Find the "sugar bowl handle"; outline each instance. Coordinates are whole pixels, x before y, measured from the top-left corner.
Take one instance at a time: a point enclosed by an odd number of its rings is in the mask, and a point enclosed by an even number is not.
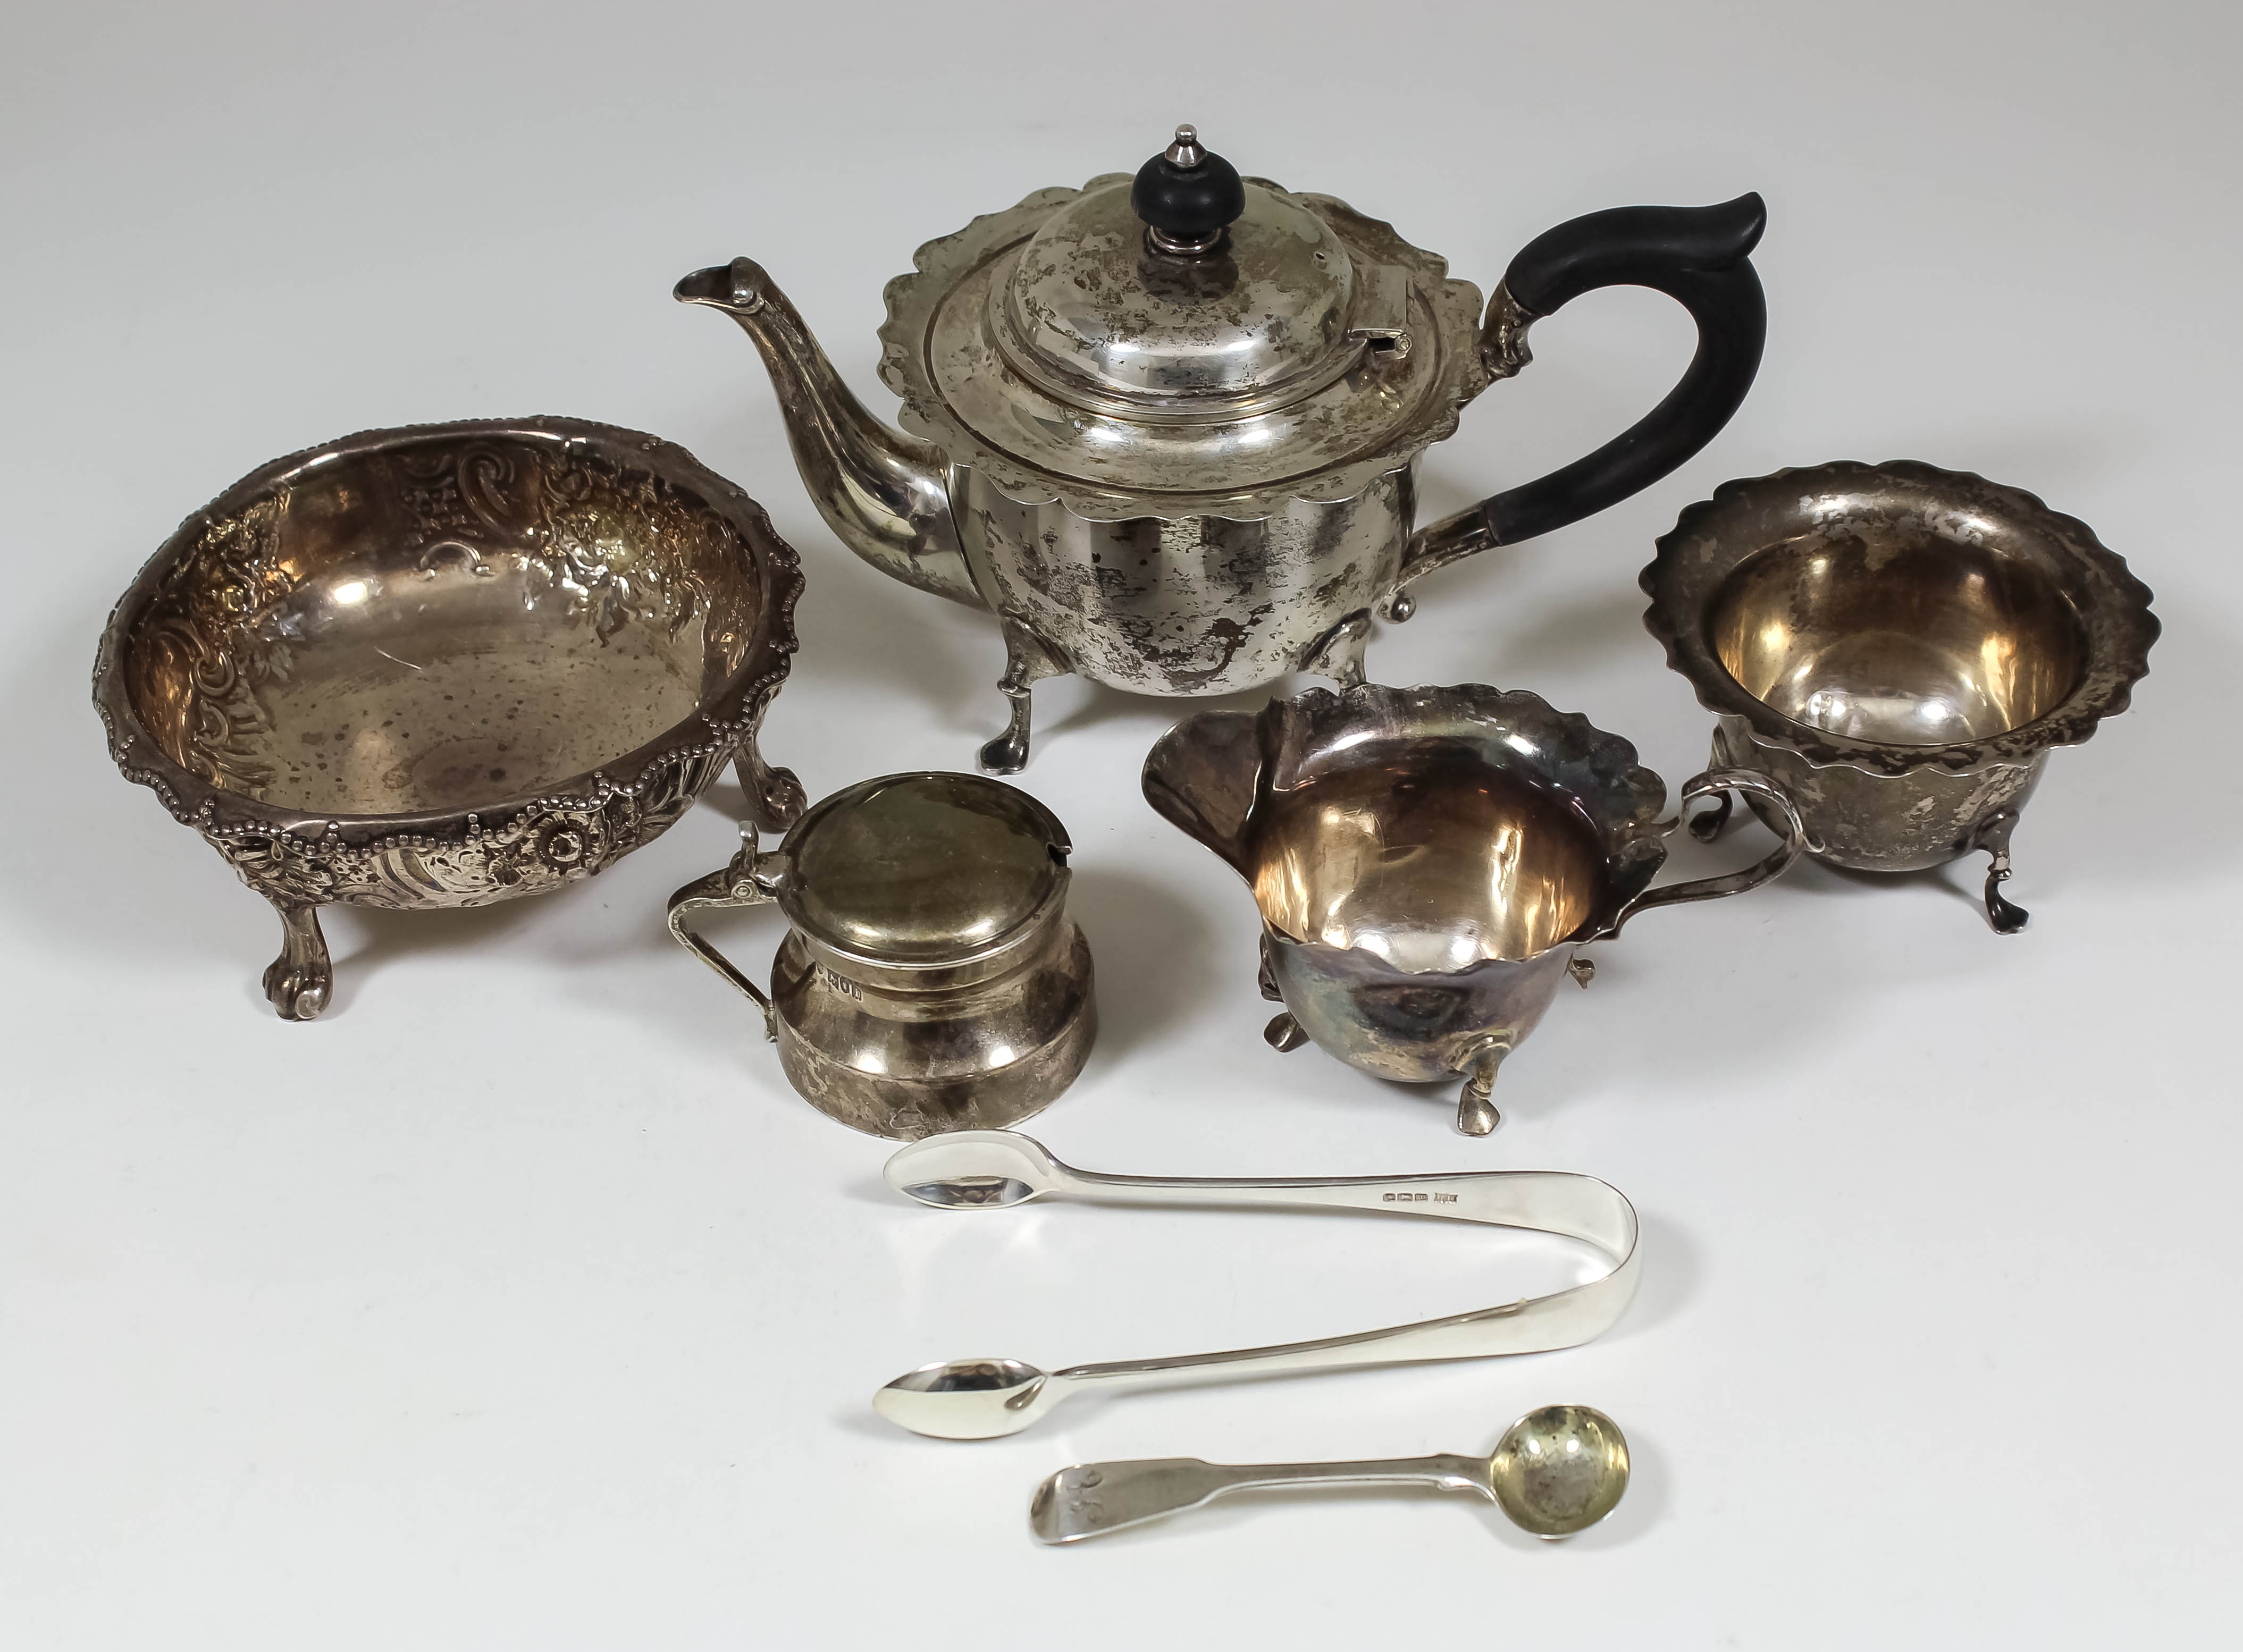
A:
[[[766,993],[734,965],[710,941],[687,927],[684,919],[695,910],[756,905],[775,901],[781,854],[759,855],[757,830],[752,822],[741,823],[742,846],[726,867],[684,886],[673,894],[667,905],[667,926],[673,937],[758,1005],[762,1011],[767,1040],[777,1040],[774,1007]]]
[[[1732,895],[1752,890],[1782,875],[1806,851],[1806,829],[1793,802],[1778,788],[1760,775],[1739,769],[1714,769],[1694,777],[1681,789],[1677,820],[1694,801],[1720,796],[1726,809],[1728,791],[1749,794],[1765,802],[1777,816],[1781,843],[1757,863],[1739,871],[1645,890],[1623,906],[1604,936],[1617,936],[1624,923],[1640,912],[1659,907]]]
[[[1479,341],[1483,359],[1497,377],[1510,377],[1532,359],[1525,341],[1530,326],[1587,291],[1614,285],[1641,285],[1663,292],[1681,303],[1698,326],[1698,347],[1681,379],[1659,406],[1624,433],[1582,459],[1419,531],[1404,554],[1402,584],[1478,550],[1536,537],[1602,510],[1659,480],[1699,452],[1733,416],[1755,378],[1766,336],[1763,291],[1749,259],[1766,226],[1765,204],[1755,192],[1723,204],[1695,208],[1649,206],[1616,208],[1575,218],[1541,234],[1518,253],[1489,304]]]

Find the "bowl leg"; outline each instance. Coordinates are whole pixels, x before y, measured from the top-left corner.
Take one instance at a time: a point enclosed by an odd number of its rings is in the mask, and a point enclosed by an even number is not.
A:
[[[317,1017],[327,1006],[331,995],[333,967],[319,923],[316,904],[286,902],[268,897],[281,918],[284,938],[282,951],[264,973],[263,984],[266,997],[284,1020],[309,1021]]]
[[[1501,1116],[1492,1101],[1492,1091],[1501,1062],[1509,1052],[1510,1045],[1491,1040],[1474,1051],[1465,1067],[1465,1081],[1459,1096],[1458,1127],[1461,1133],[1474,1137],[1489,1135],[1499,1124]]]
[[[1990,923],[1997,934],[2009,935],[2023,930],[2029,920],[2030,913],[2003,897],[1998,888],[2012,876],[2010,851],[2011,836],[2018,816],[2017,809],[2005,807],[1989,818],[1976,834],[1973,846],[1990,854],[1990,862],[1984,890],[1984,900]]]
[[[789,769],[771,767],[763,762],[752,736],[734,755],[734,769],[751,819],[761,830],[782,835],[807,808],[806,792],[796,775]]]

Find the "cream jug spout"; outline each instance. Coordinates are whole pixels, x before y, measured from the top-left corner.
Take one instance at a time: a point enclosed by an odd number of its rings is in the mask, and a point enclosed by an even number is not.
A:
[[[1185,833],[1215,852],[1250,883],[1254,877],[1246,836],[1264,769],[1262,748],[1263,717],[1249,711],[1203,713],[1176,723],[1155,743],[1142,769],[1142,794],[1154,809]]]
[[[906,584],[975,607],[985,607],[961,551],[951,513],[945,467],[933,446],[895,431],[872,417],[842,382],[792,305],[755,261],[742,258],[690,273],[677,283],[673,294],[681,302],[707,306],[730,314],[757,345],[771,376],[800,473],[828,527],[860,557]]]

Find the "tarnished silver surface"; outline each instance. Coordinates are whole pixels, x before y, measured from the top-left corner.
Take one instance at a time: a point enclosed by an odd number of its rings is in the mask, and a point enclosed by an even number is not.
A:
[[[1036,1540],[1051,1545],[1070,1543],[1185,1512],[1234,1492],[1330,1487],[1401,1486],[1475,1493],[1497,1503],[1512,1522],[1534,1535],[1555,1541],[1586,1529],[1608,1516],[1624,1495],[1630,1473],[1627,1441],[1613,1419],[1589,1406],[1546,1406],[1514,1421],[1486,1459],[1445,1454],[1400,1460],[1244,1465],[1215,1464],[1195,1459],[1142,1460],[1075,1465],[1057,1472],[1041,1484],[1030,1501],[1030,1528]]]
[[[924,1204],[948,1211],[1004,1208],[1047,1198],[1116,1205],[1324,1210],[1427,1217],[1553,1233],[1591,1245],[1611,1264],[1608,1272],[1559,1292],[1423,1322],[1311,1341],[1213,1353],[1081,1366],[1048,1373],[1018,1360],[973,1359],[927,1365],[895,1380],[874,1393],[873,1407],[886,1418],[917,1433],[947,1439],[989,1439],[1020,1432],[1075,1392],[1196,1384],[1366,1367],[1489,1357],[1571,1347],[1596,1338],[1615,1322],[1634,1294],[1639,1264],[1637,1214],[1620,1191],[1593,1177],[1554,1172],[1502,1172],[1385,1177],[1250,1179],[1175,1179],[1088,1172],[1060,1163],[1034,1139],[1007,1131],[954,1134],[920,1143],[892,1155],[884,1172],[890,1185]]]
[[[1401,689],[1365,685],[1273,701],[1262,713],[1206,712],[1181,721],[1155,745],[1144,767],[1143,791],[1158,812],[1223,857],[1249,883],[1263,919],[1262,991],[1287,1009],[1264,1035],[1281,1051],[1308,1039],[1364,1071],[1409,1083],[1465,1075],[1458,1126],[1484,1135],[1499,1121],[1491,1096],[1499,1064],[1537,1024],[1566,977],[1586,985],[1593,971],[1576,949],[1617,935],[1631,916],[1654,907],[1741,892],[1782,874],[1802,850],[1801,829],[1782,793],[1761,777],[1726,769],[1693,778],[1681,802],[1738,789],[1767,805],[1784,841],[1749,870],[1655,889],[1650,883],[1665,857],[1664,784],[1627,743],[1526,693],[1473,686]]]
[[[846,390],[792,306],[751,259],[687,276],[677,296],[730,312],[756,342],[773,378],[800,469],[829,526],[853,550],[905,582],[989,609],[1003,623],[1012,725],[980,755],[989,772],[1016,773],[1027,759],[1029,692],[1036,680],[1071,673],[1140,694],[1216,695],[1312,668],[1355,681],[1373,608],[1400,588],[1414,514],[1416,455],[1454,430],[1461,406],[1492,380],[1479,358],[1477,288],[1445,278],[1445,264],[1337,202],[1250,182],[1243,255],[1281,236],[1328,254],[1330,291],[1302,299],[1246,280],[1236,307],[1243,315],[1281,309],[1320,341],[1300,366],[1264,332],[1238,331],[1256,348],[1196,360],[1182,303],[1163,349],[1037,347],[1057,299],[1022,273],[1040,228],[1129,213],[1127,175],[1046,191],[919,251],[919,274],[890,283],[882,378],[904,398],[904,435],[885,429]],[[1104,280],[1137,279],[1135,238],[1100,255],[1119,262]],[[1119,400],[1131,375],[1184,380],[1182,389]],[[1240,280],[1228,259],[1219,272],[1179,260],[1177,281]],[[1068,319],[1096,337],[1104,320],[1087,303]],[[1061,285],[1091,281],[1078,252]]]
[[[1069,841],[1056,818],[1025,792],[977,776],[920,772],[871,779],[832,795],[801,816],[776,850],[760,851],[751,824],[731,864],[677,891],[668,907],[672,936],[758,1005],[791,1083],[821,1111],[866,1133],[909,1141],[940,1132],[998,1128],[1036,1113],[1066,1089],[1086,1061],[1097,1026],[1088,943],[1065,910]],[[695,911],[777,902],[792,925],[779,948],[768,994],[685,922]]]
[[[267,996],[284,1018],[311,1019],[329,1002],[333,975],[316,910],[329,902],[399,909],[474,906],[556,888],[595,873],[661,833],[735,760],[751,813],[776,830],[802,807],[795,776],[762,764],[756,730],[796,648],[791,613],[803,585],[797,559],[753,500],[674,446],[632,431],[543,417],[369,431],[269,463],[188,518],[158,550],[111,613],[95,664],[94,695],[118,768],[202,835],[281,914],[285,949],[264,978]]]
[[[1870,871],[1921,870],[1981,850],[1991,857],[1984,897],[1990,923],[2002,933],[2022,928],[2027,915],[2003,897],[2011,832],[2054,746],[2085,742],[2102,718],[2125,709],[2159,630],[2147,590],[2086,527],[2021,490],[1907,460],[1875,466],[1847,461],[1724,484],[1711,500],[1687,507],[1640,577],[1651,603],[1645,623],[1717,719],[1713,762],[1764,776],[1795,802],[1809,834],[1809,852],[1834,864]],[[1728,817],[1728,801],[1693,826],[1709,837]]]
[[[687,275],[676,297],[730,313],[751,337],[769,369],[805,482],[835,534],[886,574],[995,614],[1007,646],[1000,689],[1013,702],[1008,729],[981,749],[986,770],[1014,773],[1027,762],[1033,684],[1069,672],[1130,691],[1174,696],[1227,694],[1308,669],[1356,682],[1372,616],[1408,618],[1405,583],[1492,542],[1478,508],[1412,536],[1417,458],[1455,429],[1462,406],[1526,361],[1524,312],[1499,290],[1483,326],[1479,289],[1448,277],[1445,261],[1337,200],[1245,178],[1243,214],[1200,247],[1170,250],[1135,213],[1128,173],[1038,192],[917,250],[914,271],[889,283],[880,376],[902,400],[901,433],[881,426],[844,386],[798,313],[760,265],[746,258]],[[1171,155],[1200,156],[1196,135],[1182,128]]]

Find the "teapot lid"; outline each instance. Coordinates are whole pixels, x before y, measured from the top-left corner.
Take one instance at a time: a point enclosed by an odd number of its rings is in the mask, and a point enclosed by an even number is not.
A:
[[[784,851],[788,866],[776,893],[794,926],[836,951],[879,964],[924,965],[962,964],[1000,950],[1042,914],[1068,885],[1069,843],[1062,826],[1042,804],[1015,788],[975,775],[930,772],[890,776],[859,782],[818,802],[789,831]]]
[[[888,283],[880,376],[901,399],[903,429],[933,442],[953,469],[1021,504],[1058,500],[1086,520],[1263,519],[1307,503],[1356,499],[1455,429],[1459,409],[1493,378],[1479,348],[1479,292],[1468,282],[1448,279],[1445,261],[1337,200],[1238,174],[1186,128],[1138,172],[1100,175],[1079,189],[1047,188],[918,248],[911,272]]]
[[[1091,191],[1043,224],[1019,256],[992,314],[1000,346],[1015,369],[1063,400],[1082,406],[1131,410],[1160,406],[1230,413],[1294,399],[1336,379],[1362,351],[1363,340],[1351,332],[1356,273],[1347,249],[1313,212],[1268,187],[1243,180],[1227,161],[1200,146],[1193,126],[1180,125],[1169,149],[1148,161],[1130,182]]]

